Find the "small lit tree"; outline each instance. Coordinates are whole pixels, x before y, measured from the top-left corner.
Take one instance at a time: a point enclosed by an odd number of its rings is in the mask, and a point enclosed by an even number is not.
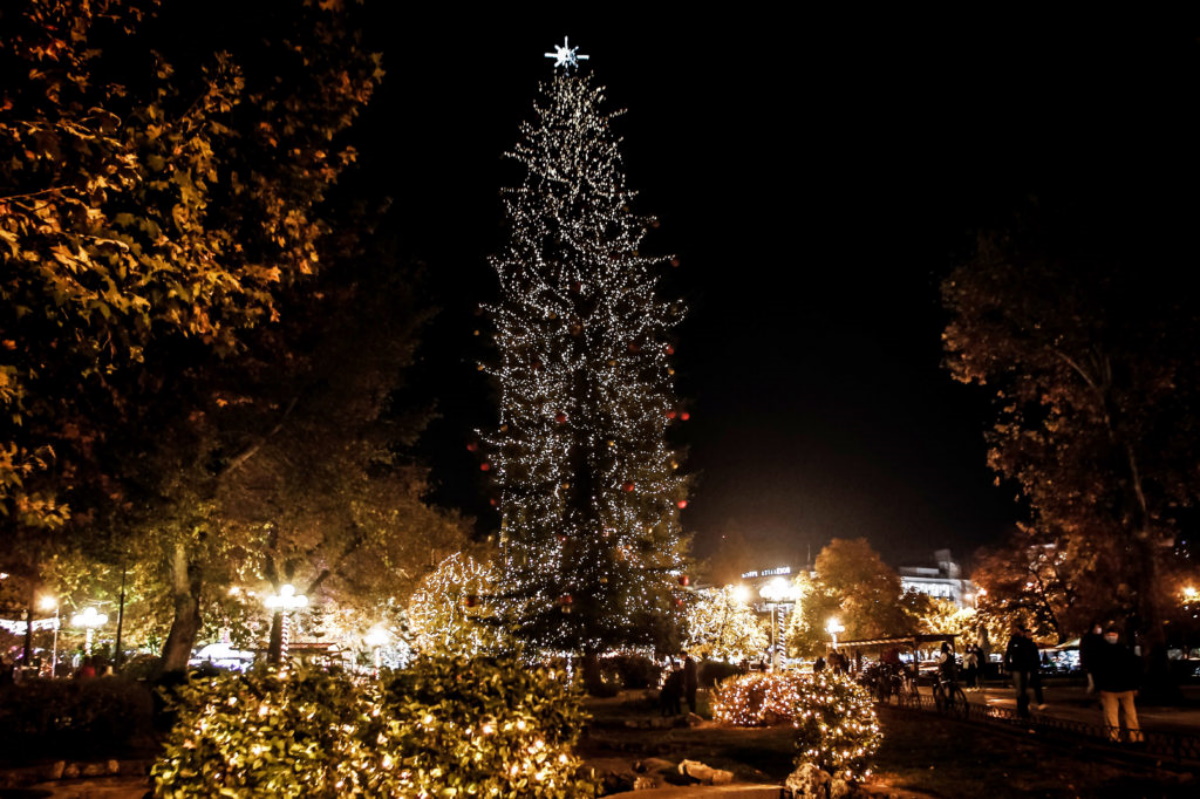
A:
[[[845,675],[827,671],[815,676],[801,691],[799,711],[793,721],[797,734],[796,765],[812,764],[836,778],[853,783],[861,782],[871,775],[871,763],[883,739],[872,696],[868,690]]]
[[[687,637],[685,643],[688,653],[701,658],[718,659],[735,662],[757,656],[768,647],[769,638],[757,613],[737,598],[734,587],[728,586],[724,588],[699,591],[695,599],[687,608]]]
[[[420,654],[473,656],[502,648],[505,641],[503,630],[495,621],[490,601],[494,595],[494,575],[489,565],[482,564],[467,554],[460,552],[445,559],[420,585],[408,602],[407,612],[412,648]]]

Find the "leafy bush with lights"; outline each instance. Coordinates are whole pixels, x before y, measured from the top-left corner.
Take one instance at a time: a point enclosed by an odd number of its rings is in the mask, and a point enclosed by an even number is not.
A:
[[[883,740],[870,692],[843,675],[825,672],[809,677],[793,672],[756,673],[730,678],[719,685],[712,702],[713,716],[718,722],[740,726],[762,726],[787,722],[796,728],[797,764],[812,763],[837,778],[852,782],[863,781],[870,773],[869,763]]]
[[[179,686],[172,701],[178,719],[152,772],[158,797],[178,798],[191,797],[331,797],[347,795],[385,795],[397,784],[391,780],[387,762],[392,753],[375,745],[383,728],[381,696],[377,688],[356,686],[343,677],[302,669],[285,678],[265,670],[242,675],[220,675]]]
[[[727,679],[716,686],[711,702],[713,717],[717,722],[739,726],[764,726],[793,721],[800,708],[802,694],[806,686],[806,680],[796,672],[752,672]]]
[[[570,751],[585,721],[578,698],[561,673],[526,665],[516,660],[432,658],[417,661],[410,670],[396,674],[385,687],[375,684],[359,685],[342,676],[300,669],[287,678],[264,672],[214,677],[179,687],[173,705],[179,719],[152,771],[158,797],[329,797],[496,795],[564,799],[594,796],[595,784],[576,775],[581,763]]]
[[[594,796],[597,785],[578,774],[582,762],[571,752],[586,720],[578,694],[561,670],[528,665],[513,657],[472,659],[441,657],[418,659],[410,669],[396,673],[386,690],[391,720],[386,747],[401,755],[401,766],[413,784],[434,795],[514,796],[563,799]]]
[[[872,698],[868,690],[844,675],[823,671],[802,684],[797,711],[791,720],[797,731],[796,764],[811,763],[837,778],[852,782],[861,782],[871,774],[870,764],[883,739]]]

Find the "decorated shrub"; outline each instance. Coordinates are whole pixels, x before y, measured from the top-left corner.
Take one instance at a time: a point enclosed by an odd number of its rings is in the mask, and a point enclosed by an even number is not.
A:
[[[157,796],[166,797],[520,796],[525,797],[591,797],[594,785],[578,777],[579,760],[570,752],[584,721],[577,696],[551,672],[512,660],[474,660],[444,658],[420,660],[386,684],[355,685],[348,678],[301,670],[284,679],[268,672],[219,676],[180,687],[175,705],[179,718],[153,771]]]
[[[394,720],[387,745],[401,756],[400,768],[410,775],[413,784],[435,795],[550,797],[593,797],[596,785],[579,774],[580,760],[571,752],[586,720],[580,704],[580,695],[569,686],[562,671],[525,664],[513,657],[468,659],[441,657],[418,660],[411,668],[397,673],[387,688],[389,712]],[[430,789],[435,784],[442,793]]]
[[[267,671],[209,677],[176,687],[173,705],[178,721],[165,742],[164,752],[152,770],[158,797],[325,797],[382,794],[397,787],[390,750],[376,744],[385,725],[378,688],[354,686],[347,678],[301,669],[284,678]]]
[[[737,726],[763,726],[792,721],[798,709],[805,679],[795,672],[782,671],[778,672],[753,672],[729,678],[717,685],[710,702],[714,721]]]
[[[837,779],[853,782],[862,781],[870,772],[869,764],[883,739],[870,693],[844,675],[826,672],[811,676],[790,672],[757,672],[730,678],[719,685],[712,700],[713,718],[720,722],[740,726],[762,726],[788,722],[796,728],[797,764],[813,764]]]
[[[797,731],[796,765],[811,763],[836,778],[852,782],[860,782],[870,775],[870,764],[883,739],[870,692],[844,675],[823,671],[805,684],[800,694],[798,711],[794,714],[793,723]]]

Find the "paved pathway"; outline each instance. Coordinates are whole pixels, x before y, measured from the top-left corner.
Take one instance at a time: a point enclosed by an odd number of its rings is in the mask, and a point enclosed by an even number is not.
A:
[[[1102,725],[1103,721],[1097,698],[1086,694],[1083,685],[1053,686],[1045,688],[1046,707],[1041,710],[1031,707],[1033,713],[1087,724]],[[1185,707],[1170,707],[1143,705],[1139,704],[1138,713],[1140,724],[1143,730],[1173,733],[1182,733],[1200,736],[1200,703],[1194,701]],[[983,689],[966,691],[969,702],[1016,710],[1015,691],[1006,687],[990,686]],[[1199,693],[1195,686],[1186,686],[1185,695],[1190,699],[1195,699],[1194,695]]]

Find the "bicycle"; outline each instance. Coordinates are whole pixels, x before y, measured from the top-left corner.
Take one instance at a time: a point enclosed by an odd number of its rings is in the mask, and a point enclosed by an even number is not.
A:
[[[966,716],[969,711],[969,704],[965,693],[953,675],[948,675],[943,672],[939,671],[933,685],[933,695],[935,706],[939,712],[948,713],[959,716]]]
[[[868,686],[874,694],[877,701],[883,704],[890,704],[892,697],[896,698],[898,705],[911,704],[919,700],[915,681],[908,670],[903,665],[877,664],[870,669],[867,676]]]

